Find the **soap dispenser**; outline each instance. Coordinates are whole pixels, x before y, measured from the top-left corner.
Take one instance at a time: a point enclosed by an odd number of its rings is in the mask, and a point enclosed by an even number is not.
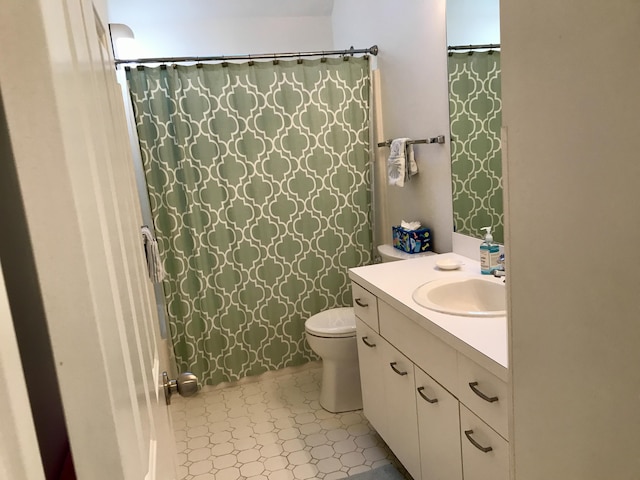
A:
[[[481,274],[491,274],[498,265],[499,253],[499,246],[493,243],[493,237],[491,233],[491,227],[481,227],[486,232],[484,240],[480,246],[480,254]]]

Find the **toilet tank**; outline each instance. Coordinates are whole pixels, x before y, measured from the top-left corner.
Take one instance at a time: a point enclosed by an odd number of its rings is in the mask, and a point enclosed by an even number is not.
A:
[[[426,252],[418,253],[411,254],[400,250],[395,248],[389,244],[385,244],[377,246],[377,251],[381,258],[383,263],[394,261],[403,260],[422,257],[430,255],[434,255],[435,253],[430,251]]]

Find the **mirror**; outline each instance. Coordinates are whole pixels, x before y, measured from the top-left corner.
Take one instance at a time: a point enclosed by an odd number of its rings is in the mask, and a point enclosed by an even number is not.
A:
[[[504,224],[502,186],[502,164],[500,144],[501,114],[500,83],[500,55],[499,0],[447,0],[447,42],[448,48],[449,92],[454,229],[457,233],[483,239],[482,227],[491,226],[496,243],[504,243]]]

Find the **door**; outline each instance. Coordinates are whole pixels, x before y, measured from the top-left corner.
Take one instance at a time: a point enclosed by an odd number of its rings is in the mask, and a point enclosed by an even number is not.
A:
[[[175,448],[160,380],[161,370],[158,355],[158,325],[142,249],[140,209],[137,201],[126,127],[104,25],[89,0],[44,0],[29,2],[5,0],[0,18],[0,44],[12,46],[0,50],[0,85],[13,159],[3,159],[3,170],[10,161],[17,174],[18,200],[22,206],[39,287],[38,295],[44,309],[76,472],[80,479],[166,480],[175,478]],[[4,229],[3,235],[12,235],[11,229]]]
[[[0,423],[2,427],[2,433],[0,437],[0,478],[18,480],[44,480],[44,473],[42,468],[36,434],[29,406],[29,401],[16,339],[2,272],[0,267],[0,385],[10,385],[10,388],[0,388]]]

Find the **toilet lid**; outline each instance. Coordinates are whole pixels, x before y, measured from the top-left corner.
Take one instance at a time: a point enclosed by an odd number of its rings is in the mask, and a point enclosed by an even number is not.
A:
[[[314,315],[305,321],[305,329],[310,334],[322,337],[347,337],[355,335],[356,328],[354,311],[353,307],[342,307],[327,310]]]

